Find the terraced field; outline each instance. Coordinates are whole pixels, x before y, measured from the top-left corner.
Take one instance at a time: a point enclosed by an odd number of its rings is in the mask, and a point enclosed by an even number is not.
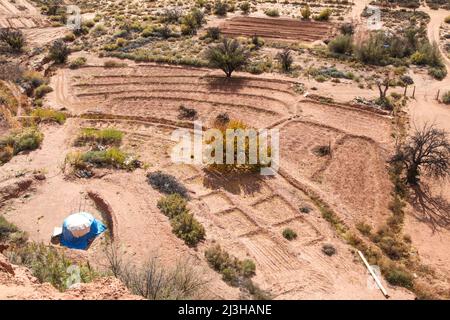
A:
[[[249,259],[255,263],[256,271],[250,280],[273,299],[385,299],[381,291],[368,285],[369,275],[356,250],[361,249],[371,263],[382,266],[383,282],[392,298],[433,297],[420,287],[429,281],[440,297],[448,282],[448,256],[445,244],[448,234],[424,232],[425,221],[407,197],[400,201],[393,189],[397,176],[388,170],[394,168],[388,159],[395,153],[394,138],[406,132],[410,124],[436,118],[438,125],[446,129],[446,114],[434,96],[438,89],[442,95],[447,81],[434,82],[426,66],[406,65],[394,70],[397,78],[410,83],[401,75],[410,75],[414,83],[403,89],[399,83],[388,91],[395,106],[393,112],[374,105],[381,66],[366,65],[358,53],[363,41],[370,40],[365,9],[370,0],[313,2],[253,0],[247,13],[242,1],[231,1],[221,14],[220,4],[213,1],[174,0],[92,1],[61,2],[55,16],[47,16],[52,10],[34,8],[35,0],[0,0],[0,28],[19,28],[26,39],[22,52],[7,51],[5,61],[39,73],[24,73],[23,81],[6,83],[8,109],[3,106],[4,117],[13,124],[0,128],[1,135],[14,134],[3,141],[0,174],[1,214],[30,236],[30,241],[48,243],[55,226],[59,226],[68,214],[77,211],[91,211],[108,225],[110,242],[123,252],[124,262],[137,267],[145,265],[149,257],[160,257],[162,265],[172,267],[185,258],[207,284],[197,299],[247,299],[257,296],[246,281],[228,281],[228,270],[217,271],[206,251],[216,245],[241,261]],[[207,130],[217,124],[218,116],[238,120],[256,129],[279,129],[280,145],[279,171],[273,176],[244,173],[221,174],[202,165],[180,164],[172,160],[174,130],[183,129],[192,134],[196,119]],[[403,40],[407,26],[426,28],[430,42],[442,40],[439,31],[448,13],[426,7],[407,11],[382,9],[383,29]],[[190,222],[164,214],[160,201],[169,191],[156,187],[153,178],[158,171],[172,176],[159,175],[168,189],[172,178],[187,189],[186,207],[206,232],[194,245],[177,230],[177,224]],[[220,69],[211,69],[213,48],[221,45],[223,38],[236,38],[248,55],[243,66],[227,79]],[[348,58],[332,56],[333,46],[326,46],[336,35],[351,32],[355,49]],[[23,151],[20,139],[32,139],[15,133],[15,127],[36,125],[44,138],[37,149]],[[64,26],[64,9],[71,3],[82,8],[83,26],[79,33]],[[104,242],[101,236],[83,255],[96,269],[103,270]],[[70,51],[64,64],[49,62],[59,47],[47,45],[61,37]],[[421,31],[417,30],[417,45],[408,43],[408,52],[427,50]],[[448,200],[448,186],[430,186]],[[308,2],[311,12],[310,20],[300,17]],[[253,35],[265,39],[264,45],[255,45]],[[416,99],[407,99],[413,89]],[[413,60],[405,56],[396,62]]]
[[[171,123],[178,123],[178,110],[181,105],[196,109],[198,113],[198,119],[206,124],[211,122],[219,113],[227,112],[233,118],[240,119],[255,127],[265,127],[281,119],[294,113],[297,96],[292,89],[295,82],[286,81],[264,80],[248,77],[227,80],[220,76],[210,74],[210,70],[193,68],[182,68],[169,66],[140,65],[136,67],[115,68],[109,69],[96,66],[88,67],[73,71],[64,70],[57,76],[55,85],[57,89],[55,100],[59,105],[70,104],[74,112],[81,113],[91,111],[124,116],[132,115],[136,118],[147,119],[164,119]]]
[[[38,10],[25,0],[18,0],[14,1],[8,0],[0,0],[0,28],[7,28],[7,27],[24,29],[48,26],[49,24],[43,17]]]
[[[140,156],[143,161],[151,164],[152,170],[161,170],[175,176],[187,186],[193,198],[193,212],[207,230],[207,242],[218,242],[241,259],[249,257],[256,261],[260,283],[276,295],[299,297],[305,294],[305,279],[310,279],[309,286],[316,286],[316,292],[338,292],[333,283],[333,261],[318,259],[317,252],[331,233],[326,221],[319,221],[320,213],[303,192],[294,189],[281,176],[266,180],[251,176],[222,180],[205,173],[199,166],[173,164],[169,157],[174,142],[170,140],[171,132],[177,128],[192,128],[192,120],[180,119],[178,110],[181,105],[197,110],[200,121],[208,128],[219,113],[226,112],[233,118],[239,119],[257,128],[270,127],[279,128],[281,137],[281,167],[288,170],[294,179],[305,182],[317,190],[322,190],[339,209],[344,219],[353,219],[354,215],[376,222],[383,219],[388,201],[390,187],[384,167],[384,148],[389,148],[389,117],[356,108],[313,102],[296,93],[294,88],[297,83],[286,79],[266,78],[239,74],[228,80],[217,72],[209,69],[171,66],[155,64],[140,64],[117,68],[106,68],[101,65],[89,64],[77,70],[61,69],[52,80],[52,86],[57,89],[48,96],[48,102],[55,107],[65,107],[82,118],[79,126],[99,128],[113,127],[125,132],[124,148]],[[280,235],[286,227],[298,232],[298,238],[290,243]],[[331,146],[332,156],[318,156],[314,149],[325,144]],[[298,209],[306,203],[313,210],[310,214],[302,214]],[[340,169],[348,163],[348,168],[342,173]],[[354,170],[355,165],[369,168]],[[353,266],[346,266],[348,273]],[[123,230],[119,223],[119,233]]]
[[[222,33],[229,36],[251,36],[256,35],[266,39],[272,39],[292,41],[312,41],[323,40],[329,37],[333,30],[333,25],[327,22],[307,21],[296,20],[292,19],[272,18],[246,17],[235,17],[225,21],[220,27]]]

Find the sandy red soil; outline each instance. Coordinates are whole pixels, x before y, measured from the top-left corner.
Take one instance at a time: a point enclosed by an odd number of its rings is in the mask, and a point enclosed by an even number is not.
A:
[[[82,206],[102,219],[106,213],[113,224],[114,240],[135,263],[143,263],[148,256],[157,253],[168,266],[183,258],[190,258],[210,282],[202,298],[240,298],[239,290],[226,285],[217,273],[210,269],[204,259],[204,249],[216,242],[241,259],[252,258],[257,264],[255,282],[279,299],[384,299],[380,291],[367,286],[368,274],[352,247],[342,241],[305,192],[291,181],[315,191],[350,227],[361,220],[377,228],[391,215],[388,209],[392,187],[388,177],[386,163],[393,150],[391,134],[391,117],[349,106],[317,103],[295,92],[296,80],[280,76],[255,76],[239,72],[227,81],[217,70],[128,62],[128,67],[104,68],[104,59],[89,57],[87,65],[77,70],[59,68],[50,81],[54,91],[47,96],[46,105],[57,109],[65,108],[73,115],[64,126],[43,125],[45,139],[41,148],[31,153],[18,155],[0,169],[0,187],[6,188],[38,171],[46,172],[47,180],[31,184],[31,188],[6,204],[2,209],[8,219],[30,234],[32,240],[47,242],[54,227],[60,224],[67,215]],[[279,128],[281,133],[281,174],[265,179],[255,176],[221,179],[207,175],[201,166],[174,165],[170,158],[172,130],[190,127],[192,122],[178,119],[178,108],[182,105],[196,110],[207,128],[219,113],[225,112],[257,128]],[[122,148],[138,155],[150,167],[129,172],[105,170],[101,176],[90,179],[75,179],[62,172],[65,157],[73,148],[73,140],[81,127],[114,127],[126,133]],[[147,171],[167,171],[186,185],[192,198],[189,205],[196,218],[206,227],[206,241],[194,249],[188,247],[172,233],[170,223],[155,205],[161,194],[150,187],[144,178]],[[445,276],[450,262],[447,247],[450,236],[445,228],[433,228],[415,208],[409,207],[405,227],[424,262],[435,268]],[[233,35],[242,35],[243,27],[251,33],[262,32],[264,37],[310,40],[321,39],[329,32],[329,24],[284,22],[281,18],[279,25],[273,26],[273,19],[264,18],[262,27],[251,18],[229,20],[225,23],[224,32]],[[418,89],[410,107],[413,122],[422,123],[427,119],[435,119],[440,127],[448,129],[449,110],[431,98],[431,92],[449,82],[429,83],[420,76],[414,76]],[[319,86],[319,92],[328,91],[336,100],[345,102],[353,98],[357,89],[349,84],[340,90],[327,83]],[[413,299],[411,292],[385,284],[393,299]],[[84,255],[101,262],[102,248],[99,240]],[[320,251],[324,243],[334,244],[338,253],[330,258]],[[298,235],[297,239],[288,242],[280,233],[287,227],[294,229]],[[109,204],[108,212],[98,206],[89,195],[92,191]],[[319,146],[331,146],[331,156],[320,157],[313,150]],[[435,185],[431,182],[434,192],[440,192],[448,199],[448,185]],[[301,213],[299,207],[311,207],[309,214]],[[437,17],[432,16],[431,28],[438,26]],[[360,1],[356,7],[360,9],[368,1]]]
[[[0,27],[5,28],[5,27],[18,28],[32,28],[41,27],[49,24],[43,17],[35,7],[31,5],[28,1],[24,0],[18,0],[14,2],[14,3],[8,0],[0,0]]]
[[[218,243],[238,257],[255,259],[258,271],[255,280],[263,289],[269,290],[278,299],[308,298],[383,299],[380,292],[367,287],[367,272],[352,249],[341,241],[305,193],[294,187],[281,176],[265,179],[250,177],[222,180],[205,175],[201,167],[172,164],[169,155],[171,148],[170,133],[180,125],[176,110],[181,104],[198,110],[200,119],[208,126],[217,114],[225,111],[257,128],[272,126],[280,128],[282,137],[281,167],[291,173],[291,179],[297,179],[322,195],[336,208],[344,219],[353,223],[362,217],[376,223],[384,218],[390,190],[384,167],[386,148],[391,148],[387,142],[389,118],[355,108],[320,104],[309,101],[294,91],[295,81],[276,77],[261,77],[239,74],[232,80],[225,80],[209,69],[187,68],[151,64],[137,65],[131,63],[126,68],[103,68],[102,60],[92,59],[87,66],[77,70],[59,69],[51,82],[55,91],[49,94],[47,103],[56,108],[66,107],[73,115],[82,115],[84,119],[72,118],[62,127],[45,129],[46,138],[41,149],[29,155],[18,156],[2,168],[6,176],[11,176],[22,167],[23,161],[29,161],[28,170],[46,168],[49,177],[29,198],[16,200],[8,210],[7,218],[29,232],[34,240],[48,241],[52,228],[61,223],[70,208],[92,190],[109,203],[115,223],[115,242],[120,243],[137,263],[156,251],[168,263],[173,263],[179,257],[191,257],[212,281],[208,294],[213,297],[238,298],[237,289],[226,286],[206,264],[202,251],[212,243]],[[115,127],[125,132],[124,148],[141,156],[150,166],[149,171],[162,170],[172,174],[185,183],[192,195],[191,210],[207,230],[207,241],[195,250],[189,248],[172,234],[169,222],[155,206],[160,195],[146,183],[144,170],[139,169],[131,173],[109,172],[101,178],[69,180],[59,171],[66,153],[70,151],[73,140],[80,127]],[[332,142],[333,158],[316,157],[312,148]],[[286,226],[296,230],[300,237],[289,243],[280,233]],[[324,243],[332,243],[339,253],[332,257],[324,256],[320,249]],[[411,298],[406,291],[387,286],[393,298]],[[95,256],[101,252],[101,246],[94,246],[87,254]],[[312,207],[311,213],[303,214],[298,209],[303,206]],[[88,201],[86,205],[96,213],[96,207]],[[372,119],[370,131],[362,128]],[[352,170],[356,162],[362,169]],[[342,165],[349,169],[340,171]]]
[[[32,275],[30,270],[24,267],[17,266],[12,264],[0,252],[0,299],[5,300],[82,300],[123,300],[137,300],[141,299],[140,297],[130,294],[127,288],[117,279],[112,277],[96,279],[94,282],[87,284],[78,284],[72,288],[63,293],[56,290],[51,284],[47,283],[42,284]]]
[[[222,33],[229,36],[251,36],[256,35],[266,39],[271,39],[295,41],[310,41],[323,40],[330,36],[333,28],[332,24],[327,22],[307,21],[293,20],[295,19],[275,18],[245,17],[235,17],[225,21],[220,27]]]

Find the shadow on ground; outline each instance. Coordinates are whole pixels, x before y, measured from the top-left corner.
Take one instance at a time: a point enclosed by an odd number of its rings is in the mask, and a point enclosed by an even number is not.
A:
[[[428,184],[423,183],[412,188],[412,192],[410,197],[410,201],[415,210],[415,217],[419,220],[426,223],[431,227],[433,231],[436,231],[440,228],[450,229],[450,203],[440,195],[433,195]]]
[[[210,171],[205,170],[205,176],[203,182],[204,187],[209,188],[214,190],[221,189],[225,190],[233,194],[238,195],[252,195],[261,191],[262,184],[265,179],[270,179],[270,176],[263,176],[258,173],[240,174],[229,174],[225,175]]]

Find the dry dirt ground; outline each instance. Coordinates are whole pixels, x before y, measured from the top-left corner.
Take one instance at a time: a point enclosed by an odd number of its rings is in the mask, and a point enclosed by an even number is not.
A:
[[[391,213],[388,208],[392,187],[388,177],[386,161],[394,148],[391,134],[392,120],[389,116],[338,103],[327,104],[314,101],[297,92],[298,80],[274,74],[257,76],[239,72],[231,80],[225,80],[220,72],[209,69],[125,61],[128,66],[117,68],[104,68],[104,60],[83,52],[72,56],[85,56],[88,60],[86,66],[75,70],[60,67],[52,77],[50,85],[55,90],[46,97],[45,105],[57,109],[66,108],[73,116],[63,126],[47,125],[41,127],[46,137],[40,150],[17,156],[0,168],[0,187],[7,187],[19,180],[31,177],[35,171],[45,172],[47,178],[43,181],[34,181],[31,187],[6,203],[2,210],[7,219],[29,233],[32,240],[47,242],[54,227],[60,225],[66,216],[82,207],[105,219],[109,219],[113,230],[113,239],[134,262],[140,263],[156,252],[167,265],[184,258],[192,259],[210,283],[202,298],[240,298],[239,290],[224,283],[218,274],[209,268],[204,258],[204,249],[217,242],[240,259],[251,258],[257,263],[255,282],[279,299],[383,299],[381,292],[367,285],[369,275],[354,250],[342,241],[304,190],[312,190],[328,203],[349,226],[364,221],[375,228],[384,223]],[[201,167],[173,164],[169,156],[174,142],[169,138],[174,129],[193,126],[190,122],[177,119],[180,105],[196,109],[200,119],[207,128],[218,114],[224,112],[257,128],[279,128],[281,138],[281,170],[276,176],[264,179],[256,176],[222,179],[206,175]],[[88,179],[69,178],[62,170],[66,154],[72,150],[74,140],[80,129],[89,127],[102,128],[113,127],[125,132],[124,148],[140,157],[150,167],[129,172],[105,170],[101,176]],[[191,210],[206,229],[206,241],[194,249],[189,248],[171,232],[170,222],[155,205],[161,195],[148,185],[144,174],[160,169],[175,176],[187,186],[193,199],[190,203]],[[420,212],[411,206],[406,219],[406,230],[424,262],[445,275],[449,274],[450,257],[448,249],[450,234],[446,229],[433,229]],[[431,81],[426,75],[418,74],[413,76],[417,86],[416,98],[409,106],[412,123],[423,123],[428,118],[449,131],[450,110],[433,99],[433,90],[448,87],[448,78],[440,82]],[[357,96],[374,96],[377,92],[357,88],[355,84],[332,84],[328,82],[317,86],[318,92],[334,98],[338,102],[346,102]],[[437,37],[443,13],[430,10],[429,36]],[[410,299],[415,297],[406,290],[390,286],[383,281],[393,299]],[[84,255],[94,260],[101,260],[102,247],[100,238]],[[357,1],[348,15],[356,21],[368,1]],[[324,243],[332,243],[337,249],[337,254],[331,257],[324,255],[321,250]],[[287,227],[294,229],[298,235],[297,239],[288,242],[280,233]],[[314,151],[319,146],[331,146],[332,156],[319,157]],[[108,203],[107,213],[89,195],[93,193]],[[440,185],[432,190],[442,189],[442,196],[449,198],[449,187]],[[299,212],[302,207],[312,208],[309,213]]]
[[[448,243],[450,243],[450,230],[447,228],[437,227],[435,222],[429,222],[429,210],[423,210],[423,206],[419,206],[410,210],[410,215],[407,216],[405,230],[413,236],[413,243],[417,248],[425,263],[435,267],[443,273],[449,274],[450,268],[450,257],[447,253]],[[415,80],[417,83],[418,93],[417,97],[410,105],[410,111],[412,126],[420,127],[427,123],[430,124],[434,123],[438,127],[450,133],[450,108],[436,100],[438,89],[442,93],[450,88],[450,79],[447,75],[441,82],[426,80],[422,77],[418,76]],[[428,35],[431,40],[439,44],[439,29],[445,18],[449,15],[449,11],[441,9],[437,10],[432,10],[428,7],[421,7],[422,10],[430,15],[431,19],[428,25]],[[431,200],[440,198],[450,201],[450,181],[434,181],[430,179],[426,181],[430,190]],[[450,73],[450,60],[443,49],[441,48],[442,54],[448,72]],[[448,211],[443,215],[448,215]]]
[[[138,300],[142,298],[130,294],[125,286],[117,278],[102,278],[88,284],[78,284],[63,293],[56,290],[53,286],[48,283],[40,284],[38,280],[32,276],[31,272],[26,268],[10,264],[8,260],[0,252],[0,300],[82,300]]]
[[[41,27],[49,24],[40,13],[38,9],[37,9],[27,1],[25,0],[9,1],[11,0],[0,0],[0,27],[4,28],[8,27],[15,28],[32,28]]]
[[[128,63],[126,68],[104,68],[101,59],[94,58],[84,67],[77,70],[59,69],[50,82],[55,91],[48,95],[48,105],[57,108],[66,107],[69,112],[82,118],[72,118],[63,127],[46,127],[44,144],[41,149],[31,154],[16,157],[2,168],[3,176],[14,176],[26,161],[28,172],[34,169],[48,172],[48,178],[35,192],[10,204],[6,211],[6,217],[28,232],[34,240],[48,241],[52,228],[58,225],[88,191],[93,190],[109,202],[114,218],[115,241],[120,242],[135,261],[141,261],[155,250],[169,263],[182,256],[188,256],[197,261],[211,280],[210,295],[219,298],[237,298],[238,291],[224,284],[215,273],[208,269],[203,257],[203,251],[210,243],[218,243],[241,259],[248,257],[256,261],[257,269],[256,282],[279,299],[338,299],[381,299],[381,292],[367,287],[367,272],[353,250],[339,239],[306,194],[292,186],[281,176],[265,179],[250,177],[225,180],[210,178],[198,167],[172,164],[169,156],[171,148],[170,134],[179,125],[177,110],[181,104],[194,108],[199,112],[199,118],[207,126],[219,112],[225,112],[257,128],[278,127],[281,131],[281,164],[289,179],[300,180],[323,196],[341,212],[344,219],[353,223],[362,218],[376,225],[385,218],[390,187],[384,166],[389,145],[389,117],[355,108],[320,104],[306,99],[295,92],[295,81],[278,77],[257,77],[241,73],[227,82],[218,72],[207,69],[178,67],[165,65]],[[146,183],[144,170],[140,169],[132,173],[109,172],[100,179],[68,180],[60,169],[78,131],[82,127],[114,127],[126,133],[124,147],[150,165],[149,172],[159,169],[172,174],[185,183],[193,195],[192,211],[206,229],[207,241],[196,250],[189,249],[172,234],[168,220],[155,206],[160,195]],[[333,158],[321,158],[313,154],[313,148],[328,143],[332,146]],[[320,251],[324,243],[331,243],[339,250],[337,255],[328,258]],[[280,235],[286,226],[296,230],[299,237],[290,243]],[[392,298],[412,298],[407,291],[388,286]],[[309,206],[313,210],[307,214],[300,213],[299,207]]]
[[[256,35],[268,39],[288,40],[297,41],[315,41],[325,39],[331,35],[332,29],[332,24],[327,22],[305,21],[301,21],[292,19],[272,18],[244,17],[235,17],[225,21],[220,28],[223,34],[231,36],[252,36]]]
[[[443,274],[449,275],[450,257],[446,249],[450,240],[450,233],[447,227],[437,227],[435,222],[431,222],[429,218],[429,210],[424,210],[422,205],[414,207],[408,207],[408,215],[406,216],[405,233],[411,235],[414,245],[426,264],[436,268]],[[450,132],[450,108],[435,99],[439,90],[441,94],[450,88],[450,80],[448,76],[441,81],[432,80],[424,71],[416,70],[411,75],[414,80],[416,88],[415,99],[411,99],[408,105],[408,112],[410,116],[410,127],[411,131],[426,124],[434,124],[439,128]],[[376,97],[376,91],[363,90],[348,84],[337,84],[324,83],[316,85],[319,91],[326,92],[337,101],[347,101],[352,95],[356,95],[368,98]],[[427,26],[427,33],[430,41],[440,43],[439,30],[445,19],[449,14],[449,10],[432,10],[427,6],[423,6],[418,9],[430,15],[430,21]],[[430,200],[442,198],[450,202],[450,181],[434,181],[428,178],[425,182],[429,187],[432,196]],[[353,18],[358,21],[358,12],[362,11],[367,2],[357,1],[353,9]],[[442,47],[442,54],[448,72],[450,72],[450,61]],[[408,92],[412,95],[412,87]],[[444,212],[444,216],[449,214]]]
[[[31,3],[26,0],[18,0],[14,1],[8,0],[0,0],[0,28],[17,28],[22,30],[26,38],[28,45],[33,48],[44,45],[63,36],[67,29],[66,27],[52,27],[48,17],[43,16],[38,8],[34,7]]]

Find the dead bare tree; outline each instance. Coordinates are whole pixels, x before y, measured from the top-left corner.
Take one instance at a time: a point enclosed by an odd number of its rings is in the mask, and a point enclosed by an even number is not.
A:
[[[412,186],[418,185],[420,180],[420,176],[422,172],[428,175],[438,178],[444,178],[450,176],[450,143],[447,136],[447,132],[443,130],[438,129],[433,125],[426,124],[420,129],[416,129],[414,133],[405,144],[399,146],[397,151],[391,161],[402,163],[406,172],[406,181]]]

